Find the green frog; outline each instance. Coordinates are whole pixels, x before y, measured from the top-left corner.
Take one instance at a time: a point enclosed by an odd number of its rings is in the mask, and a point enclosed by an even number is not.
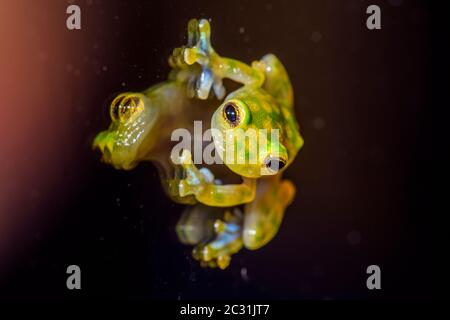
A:
[[[185,150],[179,160],[187,174],[187,178],[180,181],[180,195],[194,195],[197,200],[209,206],[222,207],[231,207],[244,204],[243,214],[228,215],[225,220],[215,224],[217,239],[200,245],[194,250],[194,254],[200,261],[218,263],[220,268],[227,265],[222,260],[229,261],[228,257],[243,245],[249,249],[258,249],[271,240],[278,231],[286,206],[290,204],[295,194],[295,187],[290,181],[282,179],[282,172],[291,164],[303,143],[293,106],[293,90],[285,68],[275,55],[269,54],[249,65],[233,59],[222,57],[211,47],[210,36],[210,26],[208,20],[201,20],[197,26],[199,41],[194,45],[188,45],[175,50],[172,58],[179,66],[196,64],[202,67],[201,74],[197,82],[197,96],[201,99],[207,98],[212,88],[218,98],[224,97],[223,79],[227,78],[242,84],[242,87],[228,94],[212,116],[211,128],[215,130],[214,141],[217,150],[224,164],[233,172],[242,177],[243,183],[232,185],[217,185],[213,178],[205,179],[204,174],[193,164],[190,152]],[[242,215],[243,225],[240,237],[222,239],[221,235],[234,227],[235,220]],[[277,134],[264,137],[261,133],[276,132]]]
[[[229,265],[231,256],[244,246],[252,250],[260,248],[272,239],[278,231],[286,208],[291,202],[295,194],[295,186],[288,180],[282,179],[282,173],[292,162],[303,144],[293,107],[293,90],[286,71],[276,56],[269,54],[249,65],[239,61],[219,56],[212,47],[210,41],[210,26],[208,20],[192,20],[188,24],[188,45],[175,49],[169,60],[172,71],[168,81],[150,88],[142,93],[124,93],[117,96],[110,105],[112,123],[108,130],[100,133],[94,140],[94,145],[102,151],[104,161],[119,169],[130,169],[142,161],[154,161],[160,169],[161,180],[166,192],[174,201],[190,205],[181,216],[176,228],[180,241],[194,246],[193,255],[202,265],[224,269]],[[193,120],[199,120],[211,127],[215,149],[221,161],[215,166],[214,171],[207,167],[197,168],[192,159],[191,152],[185,148],[180,155],[171,153],[170,133],[177,128],[187,128],[192,132]],[[243,85],[239,88],[225,96],[224,77]],[[242,183],[222,183],[225,178],[233,175],[240,178]]]

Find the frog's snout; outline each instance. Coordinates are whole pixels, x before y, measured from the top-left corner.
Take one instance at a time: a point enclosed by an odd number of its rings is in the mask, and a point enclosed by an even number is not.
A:
[[[109,133],[108,131],[104,131],[100,133],[95,137],[95,138],[92,145],[93,149],[97,149],[101,152],[102,156],[102,161],[109,163],[111,162],[111,158],[113,146],[113,140],[109,138]]]
[[[97,149],[101,151],[102,157],[101,159],[104,163],[112,165],[114,168],[128,170],[133,168],[136,164],[136,150],[135,146],[124,146],[125,141],[118,139],[121,134],[116,130],[105,130],[107,131],[100,132],[95,138],[92,145],[93,149]]]

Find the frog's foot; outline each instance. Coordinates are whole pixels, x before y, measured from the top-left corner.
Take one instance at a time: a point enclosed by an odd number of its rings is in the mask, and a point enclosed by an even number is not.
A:
[[[200,262],[203,267],[211,267],[213,268],[218,267],[223,270],[223,269],[227,268],[231,260],[231,255],[236,253],[243,247],[242,236],[242,214],[239,209],[235,208],[232,213],[226,210],[223,220],[217,219],[214,223],[214,233],[216,236],[211,241],[197,245],[193,251],[193,257]]]
[[[194,195],[197,201],[209,206],[220,207],[231,207],[250,202],[254,199],[256,191],[256,179],[244,178],[242,184],[233,184],[221,185],[218,180],[214,180],[214,175],[206,168],[199,169],[193,164],[191,154],[188,150],[184,149],[181,156],[175,159],[174,163],[181,165],[184,171],[186,177],[178,182],[179,196],[184,197],[190,195]]]
[[[188,45],[179,48],[175,48],[169,60],[169,64],[174,68],[186,68],[197,62],[201,67],[201,71],[196,80],[196,93],[199,99],[207,99],[212,87],[217,98],[220,100],[225,96],[225,89],[222,83],[222,78],[218,76],[214,71],[214,60],[218,57],[211,45],[210,38],[210,25],[208,21],[204,19],[200,20],[193,19],[188,22]]]
[[[186,177],[187,178],[179,180],[178,185],[180,197],[184,197],[190,195],[199,195],[203,190],[209,186],[216,184],[221,184],[221,181],[215,178],[213,173],[207,168],[202,168],[198,169],[193,162],[191,152],[185,149],[184,149],[180,157],[179,156],[179,161],[185,173]]]
[[[199,41],[200,36],[199,29],[199,23],[197,19],[191,19],[188,23],[188,42],[186,46],[179,47],[174,49],[171,56],[169,58],[169,65],[174,68],[187,68],[190,64],[187,63],[184,58],[184,49],[194,47]]]
[[[178,185],[179,189],[179,193],[182,198],[189,195],[197,195],[202,192],[206,184],[214,184],[214,177],[211,171],[206,168],[198,169],[193,162],[191,152],[185,149],[184,148],[181,155],[178,160],[185,172],[186,178],[180,180]]]

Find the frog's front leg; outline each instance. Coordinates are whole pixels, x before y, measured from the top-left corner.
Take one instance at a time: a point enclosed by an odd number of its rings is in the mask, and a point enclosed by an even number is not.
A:
[[[222,78],[228,78],[245,85],[249,85],[259,87],[264,83],[264,76],[265,64],[260,61],[253,62],[251,66],[237,60],[222,57],[217,54],[211,45],[210,38],[210,23],[203,18],[197,25],[195,21],[188,29],[192,29],[196,24],[198,27],[198,33],[191,37],[187,47],[178,48],[174,50],[171,60],[180,65],[184,64],[189,65],[196,63],[202,66],[202,71],[197,80],[197,96],[201,99],[206,99],[208,96],[212,86],[217,96],[220,100],[226,95],[222,83]],[[195,45],[192,45],[192,39],[198,39]]]
[[[179,181],[179,192],[180,196],[194,195],[197,200],[202,203],[210,206],[221,207],[226,207],[235,206],[252,201],[254,199],[256,190],[256,179],[248,178],[243,178],[243,183],[239,184],[218,185],[214,183],[214,178],[211,172],[205,168],[199,169],[193,164],[191,154],[188,150],[184,149],[177,162],[185,169],[186,178]]]
[[[276,234],[283,218],[285,209],[291,202],[295,194],[295,186],[288,180],[281,180],[281,176],[278,175],[274,176],[261,178],[258,182],[256,195],[254,201],[246,205],[244,209],[244,218],[243,241],[245,247],[252,250],[258,249],[268,243]]]

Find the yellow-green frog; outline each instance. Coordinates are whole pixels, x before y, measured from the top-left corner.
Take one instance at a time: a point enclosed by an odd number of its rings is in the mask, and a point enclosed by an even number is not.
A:
[[[157,85],[141,93],[124,93],[117,96],[111,104],[111,124],[109,129],[101,133],[95,138],[94,145],[102,151],[104,161],[119,169],[131,169],[141,161],[152,161],[157,164],[165,191],[175,201],[187,204],[197,204],[187,208],[177,225],[178,236],[183,243],[196,245],[193,256],[204,265],[225,269],[230,261],[230,255],[240,250],[243,245],[250,249],[257,249],[269,241],[276,233],[281,222],[285,208],[291,201],[295,192],[294,186],[288,180],[281,180],[281,175],[277,169],[284,170],[292,161],[303,142],[299,134],[293,110],[292,88],[285,69],[275,56],[267,55],[261,61],[253,63],[252,67],[235,60],[219,57],[212,48],[209,41],[209,23],[205,20],[191,20],[188,26],[188,47],[176,49],[169,62],[173,69],[168,81]],[[243,183],[222,185],[207,168],[197,169],[192,162],[189,151],[184,151],[176,164],[169,160],[173,145],[170,140],[171,132],[180,127],[188,128],[191,132],[194,119],[211,125],[219,134],[214,137],[215,149],[223,151],[221,155],[225,165],[219,165],[216,173],[221,179],[234,173],[242,177]],[[220,143],[219,135],[251,128],[257,131],[279,129],[279,139],[268,139],[256,158],[249,145],[260,144],[260,140],[236,145],[235,157],[243,154],[257,159],[251,163],[236,163],[228,161],[226,144]],[[206,100],[212,88],[217,98],[222,99],[225,93],[221,78],[230,78],[245,85],[241,88],[229,94],[218,109],[216,100]],[[240,204],[245,204],[242,212]],[[230,207],[223,210],[217,207]]]
[[[176,49],[171,59],[175,65],[200,65],[202,70],[197,83],[196,94],[201,100],[209,96],[212,87],[218,98],[224,95],[222,78],[228,78],[242,84],[242,87],[228,95],[212,115],[211,124],[215,145],[224,164],[233,172],[241,176],[243,181],[241,184],[227,185],[217,185],[212,178],[208,179],[192,162],[190,151],[184,151],[178,160],[186,171],[188,177],[180,181],[180,195],[194,195],[198,201],[209,206],[220,207],[232,207],[244,204],[243,215],[234,210],[234,215],[228,210],[224,220],[217,221],[214,226],[217,237],[211,241],[201,243],[194,251],[194,256],[206,264],[217,265],[222,268],[226,267],[230,260],[229,256],[241,248],[242,244],[249,249],[258,249],[272,239],[278,230],[286,207],[294,199],[295,187],[290,181],[281,179],[281,174],[292,162],[303,144],[293,107],[293,90],[286,71],[280,61],[272,54],[267,55],[250,66],[239,61],[219,56],[212,47],[210,41],[210,26],[207,20],[189,22],[196,26],[199,41],[195,44]],[[183,234],[183,230],[188,230],[192,226],[187,223],[178,226],[179,234]],[[243,220],[243,230],[236,231],[234,226],[239,219]],[[273,132],[279,133],[275,135],[269,135]]]
[[[209,109],[206,102],[196,99],[191,99],[185,82],[170,80],[151,87],[143,92],[127,92],[117,95],[113,100],[110,106],[111,123],[108,129],[99,133],[94,139],[93,146],[102,152],[102,160],[118,169],[130,170],[143,161],[150,161],[155,164],[158,170],[164,190],[171,199],[179,203],[192,204],[197,202],[193,196],[179,196],[179,180],[184,176],[182,168],[170,162],[170,153],[172,148],[171,135],[173,131],[181,126],[190,129],[194,119],[200,120],[205,118],[205,110]],[[180,114],[187,114],[181,118]]]

